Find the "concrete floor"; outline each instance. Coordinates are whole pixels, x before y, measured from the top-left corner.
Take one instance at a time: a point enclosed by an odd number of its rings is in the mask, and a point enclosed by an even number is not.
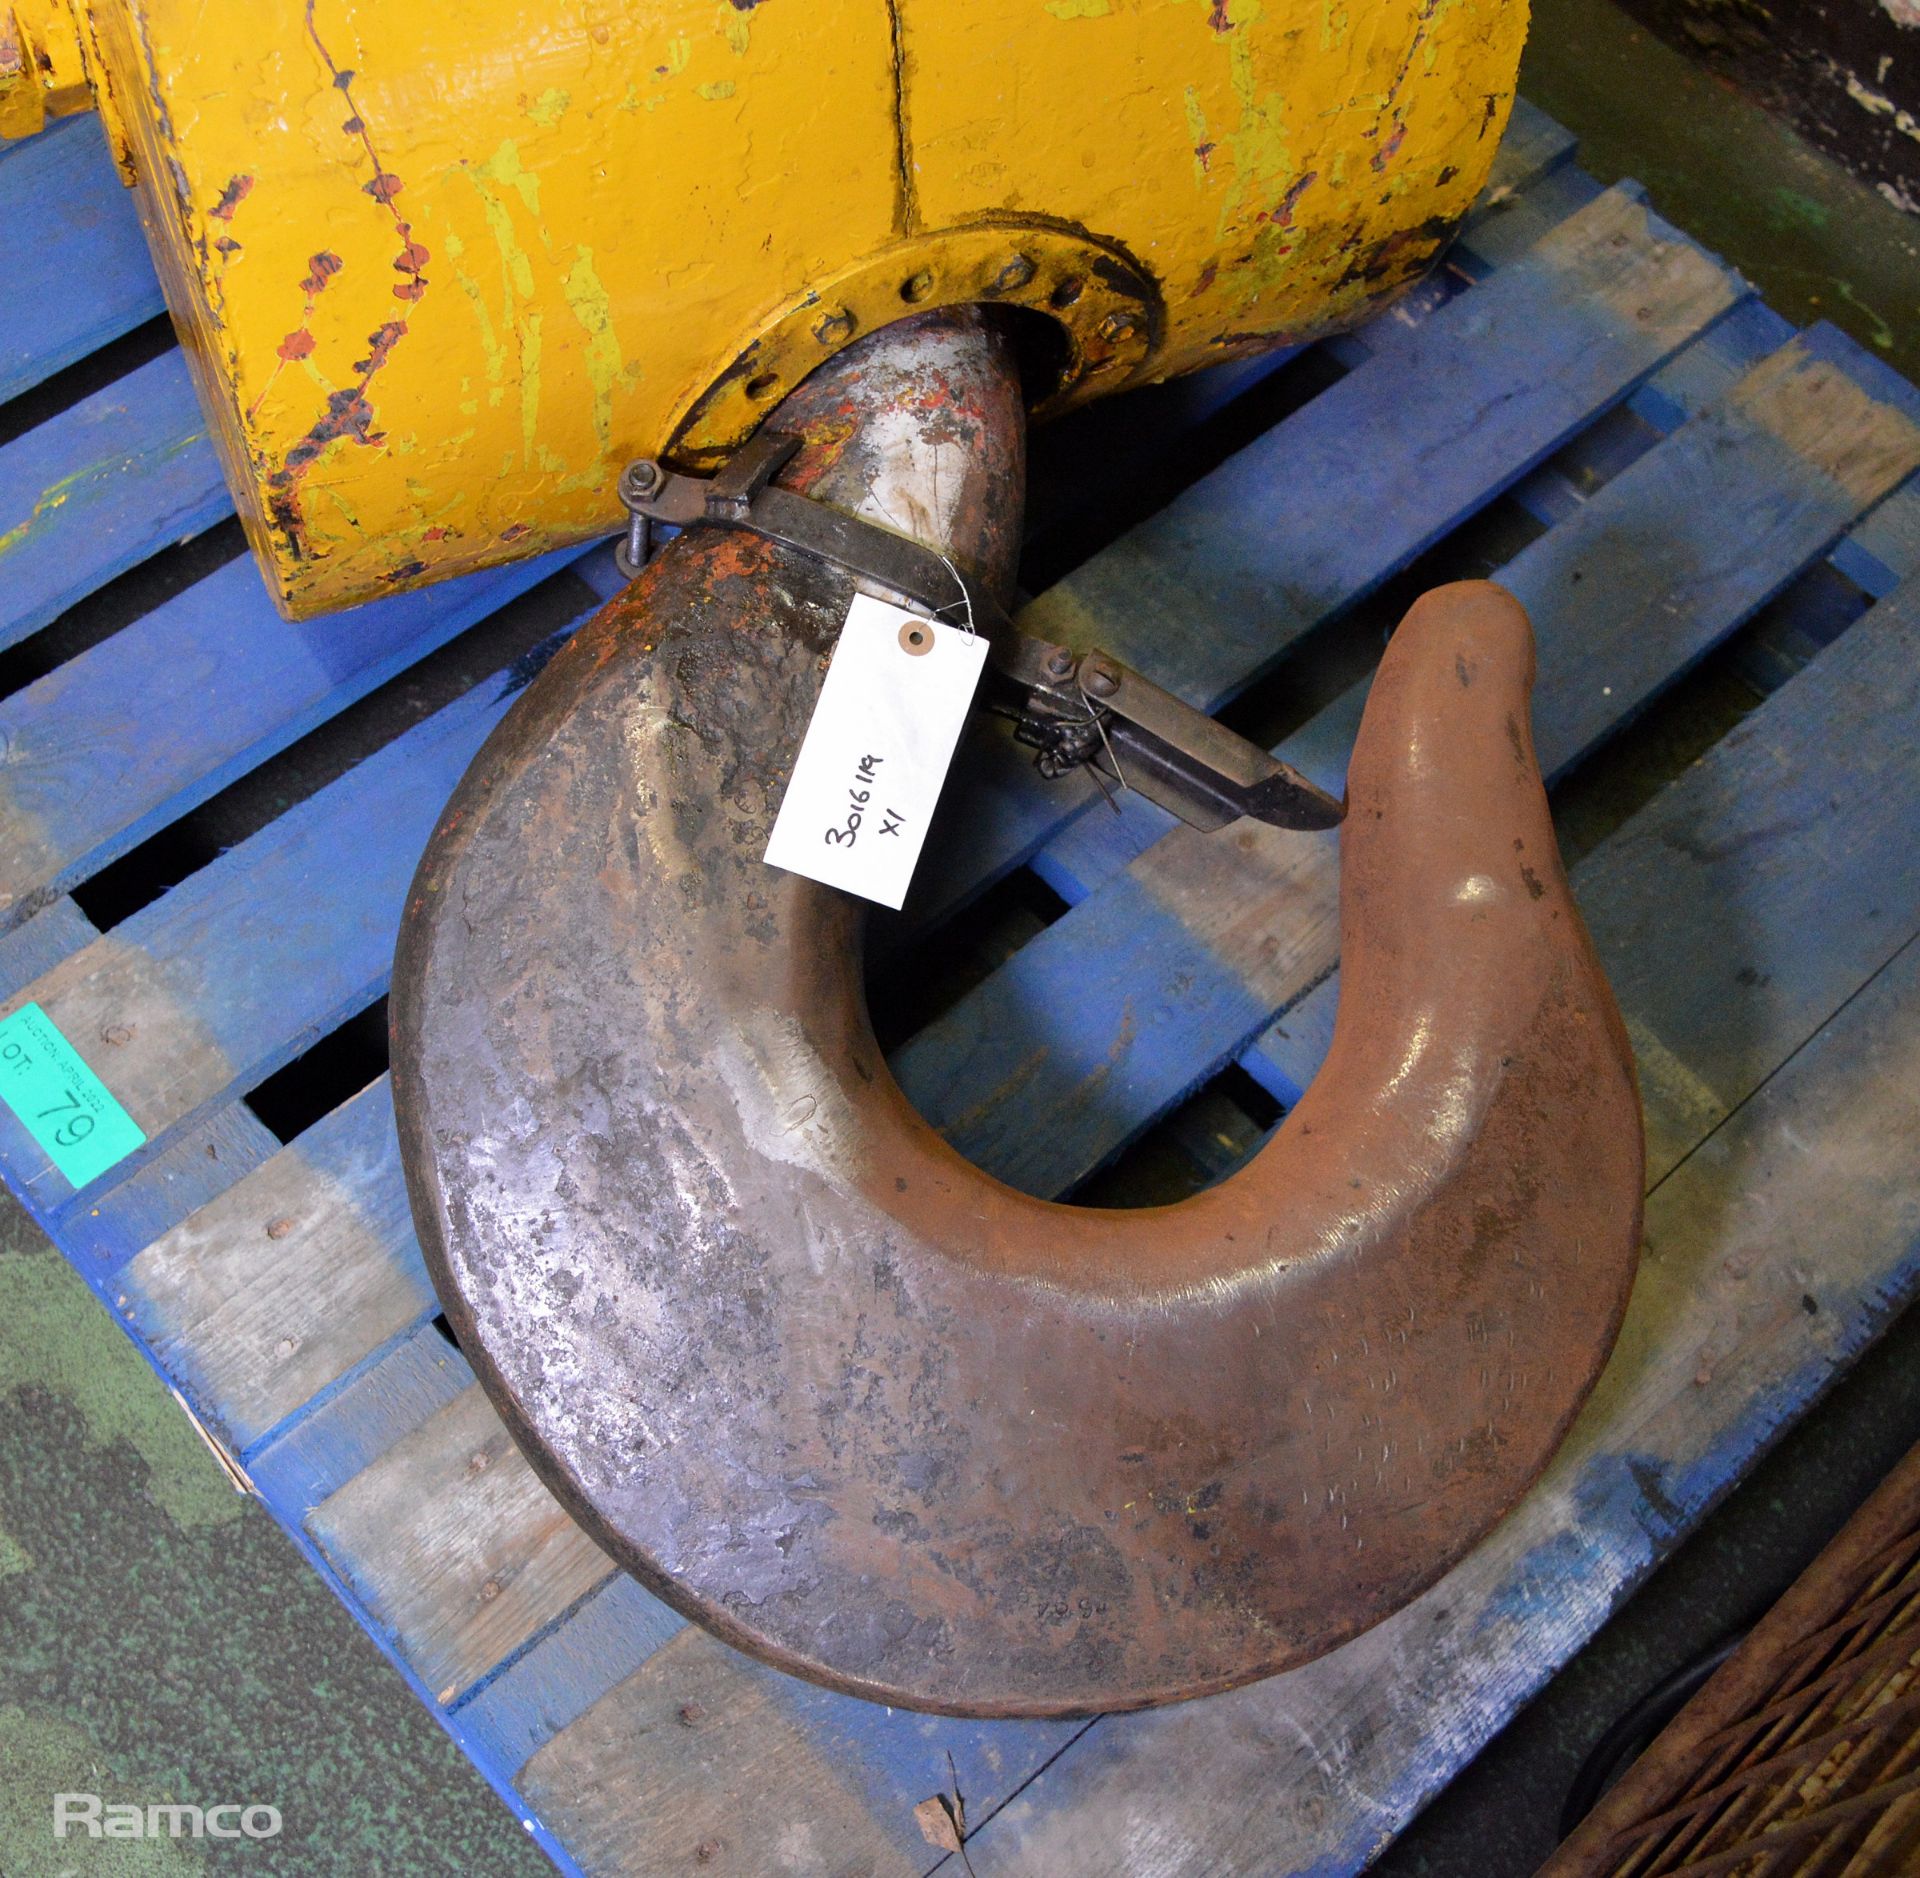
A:
[[[458,1755],[260,1507],[233,1494],[185,1419],[91,1294],[10,1205],[0,1201],[0,1878],[89,1873],[487,1874],[505,1878],[547,1870],[510,1815]],[[1920,378],[1920,227],[1641,30],[1604,0],[1537,0],[1527,94],[1581,135],[1585,165],[1604,180],[1637,175],[1669,217],[1738,264],[1791,319],[1831,318],[1909,374]],[[1552,1821],[1575,1767],[1611,1719],[1665,1672],[1765,1606],[1920,1432],[1920,1320],[1902,1325],[1382,1862],[1396,1878],[1521,1878],[1552,1848]],[[262,1845],[51,1839],[52,1792],[96,1792],[109,1801],[272,1803],[285,1818],[281,1836]]]
[[[1609,0],[1534,0],[1532,32],[1522,72],[1523,93],[1579,135],[1581,164],[1604,183],[1634,176],[1667,218],[1737,266],[1776,309],[1799,326],[1825,318],[1849,332],[1909,378],[1920,380],[1920,218],[1905,215],[1760,108],[1639,26]]]

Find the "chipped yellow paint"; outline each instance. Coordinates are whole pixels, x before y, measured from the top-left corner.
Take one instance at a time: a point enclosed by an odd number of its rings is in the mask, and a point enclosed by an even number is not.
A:
[[[1223,241],[1233,226],[1244,217],[1249,199],[1269,200],[1278,195],[1285,181],[1305,176],[1292,165],[1286,123],[1286,100],[1283,88],[1265,86],[1255,58],[1251,27],[1263,12],[1259,0],[1222,0],[1230,83],[1236,109],[1235,128],[1225,137],[1231,163],[1231,182],[1221,199],[1217,229]]]
[[[538,426],[543,350],[544,315],[537,311],[527,311],[519,319],[521,341],[519,365],[521,394],[520,409],[523,465],[533,459]]]
[[[619,522],[613,478],[627,456],[666,449],[705,463],[740,440],[779,394],[850,339],[912,309],[974,298],[1016,303],[1060,324],[1069,364],[1048,408],[1351,323],[1415,279],[1480,188],[1505,121],[1526,18],[1519,0],[906,0],[844,8],[699,0],[554,0],[536,11],[367,0],[90,0],[21,0],[108,92],[138,180],[143,218],[247,528],[285,608],[298,616],[604,532]]]
[[[1189,142],[1192,150],[1193,173],[1196,186],[1204,187],[1209,169],[1209,159],[1216,142],[1210,135],[1208,121],[1196,89],[1190,85],[1183,94]]]
[[[622,371],[623,356],[614,331],[614,313],[611,299],[595,271],[592,249],[581,245],[563,284],[568,305],[587,336],[586,367],[593,394],[593,422],[599,457],[605,460],[613,447],[613,400],[616,381]]]

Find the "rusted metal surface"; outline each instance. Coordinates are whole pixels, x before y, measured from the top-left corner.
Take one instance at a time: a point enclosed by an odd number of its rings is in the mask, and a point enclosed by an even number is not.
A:
[[[1529,736],[1532,637],[1520,607],[1493,586],[1453,586],[1418,603],[1385,655],[1354,756],[1341,849],[1345,992],[1323,1074],[1261,1154],[1221,1186],[1176,1207],[1121,1213],[1054,1205],[1008,1189],[959,1159],[909,1107],[879,1055],[863,1006],[858,905],[759,858],[851,589],[844,576],[750,535],[691,530],[553,660],[489,743],[447,810],[417,878],[396,963],[394,1084],[417,1227],[452,1322],[492,1397],[548,1483],[619,1561],[689,1616],[779,1666],[888,1703],[988,1716],[1121,1709],[1227,1688],[1317,1655],[1400,1606],[1475,1543],[1545,1465],[1608,1352],[1637,1260],[1643,1161],[1637,1098],[1624,1034],[1563,878]],[[920,535],[1004,588],[1018,530],[1020,421],[1012,368],[990,327],[942,318],[852,349],[775,416],[810,439],[788,480]]]
[[[1670,1872],[1763,1874],[1768,1878],[1888,1878],[1920,1869],[1920,1481],[1920,1449],[1913,1451],[1541,1871],[1540,1878],[1652,1878]]]
[[[655,525],[740,528],[841,570],[861,584],[930,619],[950,619],[986,636],[991,677],[980,701],[1014,722],[1016,740],[1035,749],[1037,770],[1052,781],[1087,765],[1108,791],[1129,787],[1196,827],[1210,832],[1245,816],[1279,827],[1326,829],[1342,820],[1343,805],[1300,773],[1099,648],[1077,650],[1020,633],[996,599],[949,557],[902,533],[772,483],[801,447],[801,437],[767,427],[733,455],[711,479],[682,475],[651,459],[637,460],[621,473],[621,496],[630,513],[629,534],[617,552],[618,567],[631,579],[645,566]]]

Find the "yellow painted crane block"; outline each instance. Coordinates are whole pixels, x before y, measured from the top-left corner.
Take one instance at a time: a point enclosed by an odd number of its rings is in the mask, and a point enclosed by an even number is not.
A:
[[[250,537],[287,612],[298,617],[614,529],[618,468],[642,453],[707,468],[808,372],[851,339],[916,309],[980,300],[1028,308],[1054,335],[1041,411],[1352,323],[1420,276],[1483,184],[1508,113],[1527,14],[1519,0],[466,0],[21,0],[11,19],[16,72],[33,76],[35,45],[78,46],[124,161]],[[0,125],[66,106],[71,90],[24,106],[6,78],[7,15],[0,11]]]

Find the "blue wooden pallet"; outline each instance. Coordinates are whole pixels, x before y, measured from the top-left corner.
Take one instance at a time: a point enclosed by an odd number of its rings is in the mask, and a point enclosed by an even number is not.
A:
[[[913,1808],[958,1783],[977,1874],[1344,1871],[1360,1868],[1566,1658],[1920,1283],[1909,1142],[1920,1137],[1920,580],[1920,395],[1830,328],[1797,334],[1625,186],[1604,190],[1572,166],[1566,134],[1524,107],[1452,264],[1406,305],[1320,354],[1332,381],[1035,598],[1029,624],[1055,638],[1098,640],[1195,701],[1254,721],[1396,581],[1489,552],[1539,628],[1541,755],[1574,788],[1645,763],[1634,722],[1702,660],[1755,674],[1771,694],[1585,853],[1574,876],[1637,1044],[1650,1121],[1649,1255],[1618,1356],[1552,1474],[1482,1549],[1411,1609],[1319,1664],[1228,1697],[1092,1724],[967,1723],[889,1712],[768,1672],[684,1623],[611,1568],[533,1479],[444,1335],[408,1223],[384,1076],[282,1144],[247,1099],[383,993],[402,893],[439,805],[526,675],[498,672],[103,931],[72,893],[390,678],[550,578],[584,610],[617,579],[605,551],[513,567],[296,628],[278,621],[249,562],[234,561],[0,701],[0,1010],[37,1000],[141,1124],[148,1146],[77,1193],[3,1114],[0,1171],[442,1723],[564,1871],[924,1873],[943,1863]],[[1246,1145],[1215,1127],[1223,1075],[1285,1106],[1314,1073],[1338,991],[1328,844],[1198,839],[1133,798],[1111,815],[1087,792],[1040,786],[1006,743],[983,734],[952,791],[967,807],[911,920],[884,941],[910,959],[946,953],[1022,878],[1065,908],[901,1043],[892,1062],[909,1094],[978,1162],[1038,1193],[1108,1177],[1146,1137],[1175,1138],[1201,1178]],[[0,447],[0,647],[23,639],[229,509],[176,354],[162,355]],[[157,300],[96,133],[75,125],[0,157],[0,204],[113,259],[86,307],[64,304],[65,269],[16,245],[0,314],[0,392],[10,397],[150,317]],[[1158,450],[1285,402],[1273,362],[1191,382],[1157,406]],[[1279,750],[1337,788],[1363,689],[1354,684],[1293,725]]]

